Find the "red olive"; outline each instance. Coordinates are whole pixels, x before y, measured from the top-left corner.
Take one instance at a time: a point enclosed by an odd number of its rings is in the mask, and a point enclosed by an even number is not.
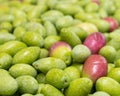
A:
[[[101,48],[106,44],[106,39],[104,35],[100,32],[97,32],[90,34],[85,40],[83,43],[85,45],[90,49],[92,54],[94,54],[98,53]]]
[[[82,77],[86,77],[90,78],[93,82],[96,82],[97,79],[103,76],[106,76],[107,74],[108,66],[107,61],[103,56],[96,54],[89,56],[85,62],[83,66],[82,73]]]
[[[111,17],[107,17],[103,19],[106,20],[110,25],[110,30],[109,31],[111,32],[118,28],[119,24],[118,24],[117,20]]]

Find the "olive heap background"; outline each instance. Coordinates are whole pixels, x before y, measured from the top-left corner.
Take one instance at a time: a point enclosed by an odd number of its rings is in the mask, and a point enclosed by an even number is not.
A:
[[[0,0],[0,96],[120,96],[120,30],[119,26],[120,22],[120,0],[19,0]]]

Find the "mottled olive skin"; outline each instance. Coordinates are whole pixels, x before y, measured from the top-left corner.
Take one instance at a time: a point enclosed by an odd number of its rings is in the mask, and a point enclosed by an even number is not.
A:
[[[90,92],[93,85],[93,83],[90,79],[86,78],[79,78],[74,80],[73,80],[70,84],[68,88],[67,88],[65,92],[65,96],[87,96]],[[86,89],[87,89],[87,90],[86,91]]]
[[[9,96],[14,94],[18,89],[18,84],[16,80],[8,73],[9,72],[3,69],[0,69],[0,82],[1,80],[0,85],[0,95],[9,95]]]
[[[41,90],[41,93],[45,95],[46,96],[64,96],[62,92],[53,86],[49,84],[45,84]]]
[[[55,68],[51,69],[51,70],[47,72],[46,77],[46,82],[47,84],[51,84],[53,86],[59,89],[61,89],[66,88],[69,84],[69,79],[67,74],[64,74],[66,73],[62,70],[57,68]],[[54,82],[55,81],[57,82]]]
[[[19,63],[17,64],[16,64],[10,67],[9,69],[9,73],[15,78],[16,78],[23,75],[29,75],[35,77],[37,74],[37,72],[34,67],[28,64],[23,63]]]
[[[13,34],[6,32],[0,32],[0,45],[1,45],[9,41],[15,40],[16,38]]]
[[[6,69],[6,70],[10,68],[12,64],[12,56],[7,53],[3,52],[1,52],[0,55],[0,69]]]
[[[99,91],[104,91],[108,93],[109,94],[111,95],[109,96],[119,96],[120,92],[120,84],[115,80],[109,77],[103,77],[99,79],[98,79],[96,83],[96,90]],[[114,85],[114,89],[113,87]]]
[[[24,43],[20,41],[15,40],[7,42],[0,46],[0,52],[5,52],[11,55],[12,56],[13,56],[19,51],[22,49],[27,47],[28,46]]]
[[[32,63],[33,66],[39,71],[43,72],[45,74],[50,70],[54,68],[65,69],[66,67],[66,65],[64,61],[60,59],[52,57],[49,57],[45,58],[39,59]]]
[[[36,79],[33,77],[29,75],[22,75],[24,76],[20,76],[16,78],[17,83],[18,83],[19,88],[19,92],[22,94],[26,93],[35,94],[37,92],[39,85]]]
[[[32,64],[39,56],[40,52],[40,48],[38,47],[28,47],[26,48],[25,48],[16,53],[14,57],[13,58],[13,64],[19,63],[23,63]]]

